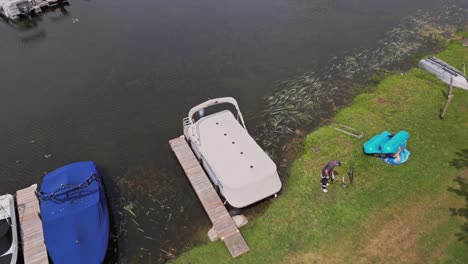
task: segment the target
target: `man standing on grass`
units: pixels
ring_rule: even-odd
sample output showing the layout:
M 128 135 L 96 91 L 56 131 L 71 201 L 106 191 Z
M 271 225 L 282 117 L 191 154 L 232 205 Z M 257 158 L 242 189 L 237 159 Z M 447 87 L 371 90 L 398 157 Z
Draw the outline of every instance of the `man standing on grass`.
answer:
M 339 160 L 333 160 L 329 162 L 328 162 L 322 170 L 321 178 L 322 190 L 323 192 L 327 192 L 328 181 L 330 178 L 331 176 L 332 183 L 335 177 L 334 174 L 334 170 L 335 166 L 341 166 L 341 161 Z

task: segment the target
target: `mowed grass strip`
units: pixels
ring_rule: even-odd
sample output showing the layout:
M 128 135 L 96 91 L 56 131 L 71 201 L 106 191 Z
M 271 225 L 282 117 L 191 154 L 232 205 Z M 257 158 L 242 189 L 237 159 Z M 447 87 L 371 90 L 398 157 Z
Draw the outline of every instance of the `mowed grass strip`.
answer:
M 465 232 L 461 228 L 467 218 L 452 215 L 450 208 L 466 208 L 466 193 L 453 191 L 461 189 L 460 184 L 453 180 L 457 177 L 466 183 L 468 179 L 468 170 L 463 151 L 468 149 L 468 91 L 454 88 L 454 98 L 444 120 L 439 120 L 439 109 L 445 105 L 447 86 L 435 77 L 416 67 L 403 75 L 394 75 L 386 78 L 372 94 L 364 94 L 357 96 L 352 104 L 336 113 L 335 121 L 366 131 L 367 136 L 359 140 L 336 131 L 329 127 L 323 127 L 304 137 L 302 154 L 292 164 L 287 186 L 280 197 L 271 204 L 265 214 L 254 219 L 241 230 L 251 250 L 248 254 L 232 260 L 223 243 L 219 241 L 193 248 L 174 261 L 180 263 L 403 263 L 468 263 L 468 250 L 466 235 L 464 242 L 457 234 Z M 363 154 L 362 146 L 369 138 L 384 130 L 394 132 L 405 130 L 411 134 L 407 147 L 412 153 L 407 163 L 399 166 L 388 165 L 377 159 Z M 340 176 L 345 176 L 352 165 L 356 171 L 353 186 L 343 190 L 338 181 L 331 185 L 328 193 L 322 193 L 319 180 L 320 170 L 330 159 L 341 159 L 344 165 L 336 169 Z M 459 68 L 461 64 L 468 61 L 468 48 L 453 40 L 438 57 Z M 455 167 L 453 161 L 462 159 L 461 166 Z

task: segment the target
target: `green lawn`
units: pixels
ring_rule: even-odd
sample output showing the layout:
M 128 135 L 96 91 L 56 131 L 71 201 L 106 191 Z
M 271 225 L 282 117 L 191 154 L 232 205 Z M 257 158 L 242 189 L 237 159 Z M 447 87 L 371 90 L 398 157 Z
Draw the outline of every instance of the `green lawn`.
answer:
M 467 154 L 460 154 L 464 149 L 468 151 L 468 91 L 454 88 L 454 98 L 444 120 L 438 119 L 439 109 L 444 105 L 447 86 L 431 75 L 416 67 L 403 75 L 394 75 L 386 78 L 372 94 L 364 94 L 357 96 L 352 104 L 337 113 L 334 121 L 364 130 L 367 136 L 359 140 L 338 132 L 328 127 L 322 127 L 304 138 L 302 152 L 292 165 L 287 186 L 280 197 L 273 202 L 264 214 L 251 221 L 242 231 L 251 251 L 237 259 L 232 259 L 223 243 L 219 241 L 193 248 L 174 261 L 182 263 L 315 263 L 441 263 L 468 263 L 468 231 L 461 228 L 466 220 L 464 216 L 453 216 L 449 208 L 466 208 L 468 196 L 466 185 L 468 181 Z M 407 163 L 399 166 L 387 165 L 373 157 L 363 155 L 362 146 L 371 136 L 384 130 L 396 132 L 403 129 L 411 134 L 407 147 L 412 153 Z M 322 193 L 319 180 L 320 169 L 331 159 L 341 159 L 344 164 L 335 170 L 345 176 L 351 164 L 355 169 L 354 185 L 343 190 L 338 183 L 331 185 L 328 193 Z M 468 49 L 457 42 L 452 42 L 438 57 L 457 67 L 468 60 Z M 452 164 L 455 159 L 462 159 L 457 167 Z M 454 181 L 457 176 L 464 186 Z M 458 241 L 460 232 L 464 240 Z

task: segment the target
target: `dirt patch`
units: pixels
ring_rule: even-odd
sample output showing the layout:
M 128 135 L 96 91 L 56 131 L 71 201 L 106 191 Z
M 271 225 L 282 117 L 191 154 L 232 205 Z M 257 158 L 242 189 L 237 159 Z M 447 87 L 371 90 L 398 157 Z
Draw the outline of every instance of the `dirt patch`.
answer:
M 302 255 L 304 254 L 298 253 L 293 253 L 289 255 L 284 259 L 283 263 L 294 264 L 311 264 L 328 263 L 332 263 L 329 259 L 322 255 L 309 253 Z
M 428 259 L 443 259 L 445 249 L 455 238 L 442 241 L 435 251 L 428 254 L 419 248 L 419 244 L 423 238 L 431 233 L 434 228 L 450 219 L 448 208 L 453 199 L 447 191 L 435 197 L 420 198 L 415 201 L 409 201 L 380 210 L 373 214 L 365 226 L 360 232 L 365 235 L 361 237 L 348 236 L 344 235 L 341 240 L 337 240 L 335 246 L 314 249 L 307 253 L 293 252 L 284 259 L 284 263 L 420 263 Z
M 379 263 L 396 263 L 394 261 L 406 263 L 415 263 L 421 260 L 420 252 L 417 247 L 417 243 L 424 235 L 429 233 L 433 227 L 439 225 L 448 218 L 440 217 L 430 217 L 430 213 L 442 207 L 447 208 L 443 205 L 446 198 L 447 194 L 443 194 L 434 200 L 423 200 L 403 205 L 404 210 L 384 212 L 386 216 L 390 216 L 390 220 L 383 222 L 378 232 L 371 237 L 367 245 L 365 246 L 364 251 L 367 257 L 361 261 L 365 263 L 367 258 L 377 258 Z M 420 223 L 430 223 L 430 225 Z
M 405 222 L 401 217 L 397 216 L 392 220 L 386 223 L 375 238 L 371 240 L 366 250 L 371 256 L 381 258 L 379 259 L 400 258 L 401 261 L 406 263 L 415 262 L 418 256 L 414 249 L 419 234 L 412 229 L 410 224 Z

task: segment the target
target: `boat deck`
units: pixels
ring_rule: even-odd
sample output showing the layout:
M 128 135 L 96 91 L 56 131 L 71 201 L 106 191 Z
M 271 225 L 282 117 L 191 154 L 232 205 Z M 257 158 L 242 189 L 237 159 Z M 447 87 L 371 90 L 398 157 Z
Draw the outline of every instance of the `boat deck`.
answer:
M 37 189 L 37 184 L 34 185 L 16 192 L 17 205 L 19 217 L 20 232 L 22 240 L 24 262 L 30 264 L 48 264 L 48 257 L 44 238 L 40 213 L 39 201 L 35 193 Z
M 233 257 L 237 257 L 249 251 L 249 247 L 243 237 L 232 218 L 229 214 L 214 188 L 194 154 L 183 136 L 169 141 L 171 147 L 191 184 L 202 204 L 209 218 L 213 224 L 213 228 L 224 243 Z

